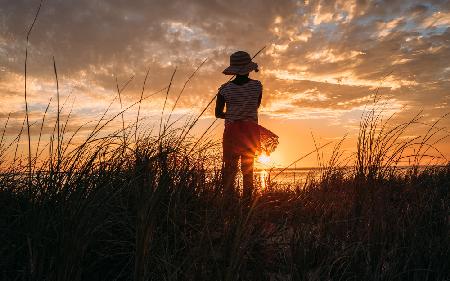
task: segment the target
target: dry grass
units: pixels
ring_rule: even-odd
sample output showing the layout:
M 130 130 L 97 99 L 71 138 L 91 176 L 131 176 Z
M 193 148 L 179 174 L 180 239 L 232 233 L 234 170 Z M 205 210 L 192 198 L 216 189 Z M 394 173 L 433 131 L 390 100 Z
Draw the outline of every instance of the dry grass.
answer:
M 41 148 L 40 144 L 48 107 L 43 114 L 36 151 L 23 157 L 17 154 L 23 128 L 16 137 L 8 142 L 4 136 L 10 118 L 6 120 L 0 143 L 0 267 L 0 279 L 5 280 L 282 280 L 450 280 L 450 227 L 450 165 L 420 168 L 419 164 L 434 151 L 434 158 L 441 156 L 435 145 L 441 140 L 437 123 L 431 124 L 428 132 L 419 138 L 402 138 L 406 129 L 420 122 L 420 114 L 404 124 L 389 126 L 390 117 L 384 122 L 377 103 L 362 116 L 353 169 L 346 173 L 341 168 L 352 160 L 342 159 L 341 142 L 337 143 L 329 160 L 320 157 L 322 164 L 321 176 L 289 189 L 276 188 L 276 182 L 269 182 L 269 187 L 255 197 L 250 207 L 236 200 L 225 200 L 221 190 L 221 166 L 218 146 L 202 134 L 200 139 L 190 138 L 190 132 L 204 112 L 181 127 L 169 118 L 163 123 L 164 104 L 158 132 L 139 130 L 139 114 L 141 103 L 154 94 L 165 91 L 165 102 L 169 94 L 170 86 L 150 95 L 144 95 L 148 72 L 138 101 L 123 109 L 120 95 L 128 83 L 121 88 L 116 84 L 121 111 L 107 119 L 109 107 L 80 145 L 72 143 L 81 128 L 66 137 L 67 122 L 60 128 L 60 111 L 49 142 Z M 122 113 L 138 105 L 137 121 L 127 125 Z M 395 167 L 408 158 L 413 165 L 406 173 L 398 173 Z M 112 133 L 103 132 L 120 115 L 122 128 Z M 23 124 L 30 128 L 27 111 Z M 44 150 L 49 152 L 48 157 L 42 157 Z M 168 116 L 175 110 L 176 102 Z M 176 100 L 180 99 L 184 86 Z
M 0 222 L 1 248 L 0 275 L 3 280 L 351 280 L 447 280 L 449 276 L 449 211 L 450 166 L 430 166 L 423 170 L 414 166 L 406 173 L 396 173 L 392 159 L 400 159 L 399 148 L 412 142 L 397 135 L 390 127 L 369 109 L 369 124 L 363 116 L 354 169 L 349 173 L 339 168 L 349 160 L 341 161 L 340 142 L 336 143 L 333 155 L 324 165 L 319 179 L 307 181 L 307 185 L 289 189 L 277 189 L 275 183 L 256 197 L 249 208 L 238 201 L 224 201 L 221 192 L 220 156 L 215 143 L 187 138 L 181 143 L 191 123 L 179 128 L 164 125 L 159 133 L 137 133 L 135 123 L 100 138 L 100 131 L 115 118 L 122 116 L 122 111 L 107 120 L 103 115 L 84 143 L 73 148 L 70 144 L 72 137 L 60 140 L 45 161 L 33 160 L 31 185 L 27 174 L 28 167 L 19 157 L 13 162 L 2 162 L 3 171 L 0 176 Z M 19 141 L 20 135 L 10 143 L 1 143 L 2 156 Z M 386 139 L 402 140 L 394 143 L 386 149 Z M 430 147 L 420 142 L 416 142 L 419 147 Z M 416 160 L 421 156 L 407 154 Z M 54 147 L 52 142 L 44 147 Z

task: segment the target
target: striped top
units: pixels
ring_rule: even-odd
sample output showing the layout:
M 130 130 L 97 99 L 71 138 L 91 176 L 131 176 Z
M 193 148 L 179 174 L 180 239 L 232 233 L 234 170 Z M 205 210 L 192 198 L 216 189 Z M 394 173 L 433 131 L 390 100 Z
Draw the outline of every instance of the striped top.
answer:
M 260 102 L 260 98 L 262 94 L 262 85 L 260 81 L 256 80 L 249 80 L 248 82 L 242 85 L 238 85 L 231 82 L 227 82 L 220 87 L 218 93 L 220 95 L 224 98 L 226 106 L 225 117 L 225 121 L 227 122 L 239 120 L 251 120 L 257 123 L 258 121 L 258 115 L 257 113 Z

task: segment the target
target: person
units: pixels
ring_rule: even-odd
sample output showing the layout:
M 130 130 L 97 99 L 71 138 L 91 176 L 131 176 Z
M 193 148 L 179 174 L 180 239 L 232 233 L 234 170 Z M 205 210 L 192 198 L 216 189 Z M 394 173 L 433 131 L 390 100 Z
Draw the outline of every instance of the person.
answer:
M 253 71 L 258 72 L 258 65 L 253 61 L 248 53 L 243 51 L 234 52 L 230 57 L 230 64 L 222 73 L 226 75 L 235 75 L 234 79 L 224 84 L 219 88 L 216 101 L 215 114 L 216 118 L 220 118 L 225 119 L 225 126 L 223 136 L 223 184 L 224 192 L 230 195 L 237 194 L 234 184 L 238 169 L 239 160 L 243 178 L 243 198 L 247 201 L 251 200 L 253 192 L 253 176 L 254 158 L 260 147 L 260 134 L 258 124 L 258 108 L 260 107 L 262 96 L 262 85 L 260 81 L 249 78 L 249 73 Z

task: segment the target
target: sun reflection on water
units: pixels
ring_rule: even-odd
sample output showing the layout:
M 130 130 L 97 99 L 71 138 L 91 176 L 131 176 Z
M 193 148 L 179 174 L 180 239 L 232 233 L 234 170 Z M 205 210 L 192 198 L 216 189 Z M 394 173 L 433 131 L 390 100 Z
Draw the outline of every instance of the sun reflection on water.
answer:
M 258 174 L 258 178 L 261 191 L 262 190 L 266 190 L 268 181 L 269 173 L 265 170 L 261 170 L 257 172 Z

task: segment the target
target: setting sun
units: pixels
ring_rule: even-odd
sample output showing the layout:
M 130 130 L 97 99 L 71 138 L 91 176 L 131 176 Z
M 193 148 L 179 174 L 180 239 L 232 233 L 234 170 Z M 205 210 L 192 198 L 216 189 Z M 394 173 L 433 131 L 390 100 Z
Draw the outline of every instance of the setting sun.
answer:
M 267 164 L 269 163 L 271 159 L 270 160 L 270 156 L 268 156 L 268 155 L 264 153 L 265 154 L 261 154 L 260 157 L 259 155 L 257 161 L 263 164 Z

